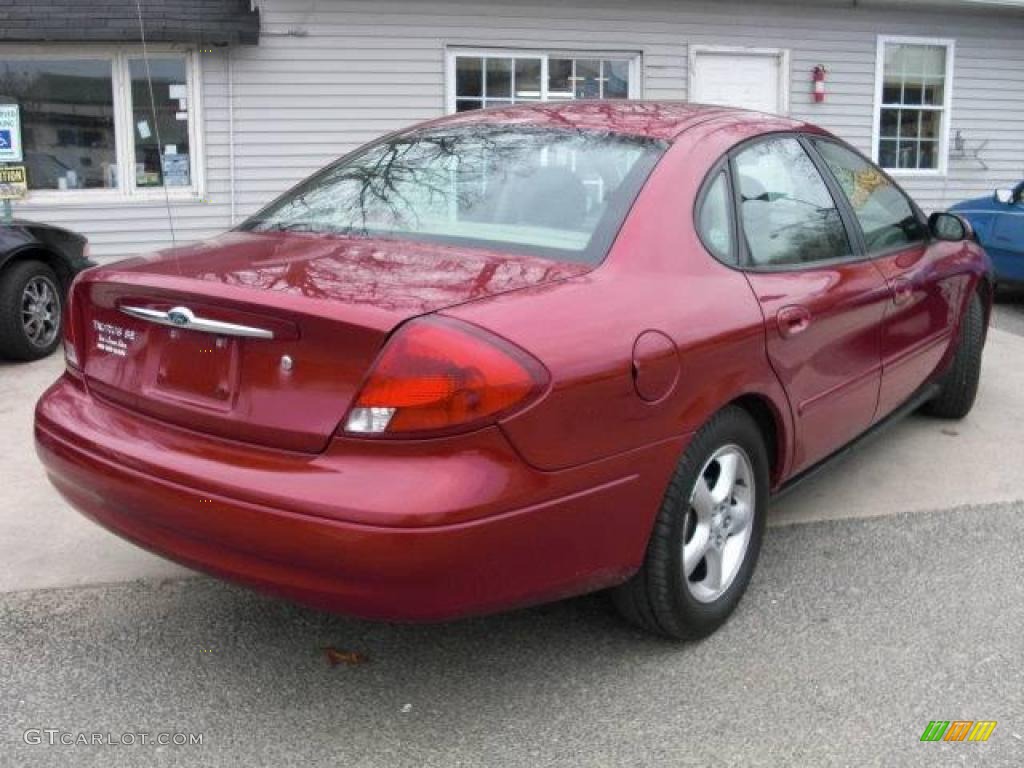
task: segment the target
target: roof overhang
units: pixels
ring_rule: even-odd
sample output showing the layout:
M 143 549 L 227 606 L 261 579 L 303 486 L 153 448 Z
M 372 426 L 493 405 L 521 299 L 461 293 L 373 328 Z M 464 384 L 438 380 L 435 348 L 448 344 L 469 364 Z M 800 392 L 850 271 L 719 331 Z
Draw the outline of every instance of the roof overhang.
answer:
M 851 8 L 908 9 L 938 9 L 990 14 L 997 13 L 1024 14 L 1024 0 L 809 0 L 803 0 L 803 3 L 818 6 L 826 6 Z
M 139 13 L 135 0 L 106 0 L 101 4 L 63 0 L 32 0 L 5 5 L 3 21 L 0 25 L 0 42 L 137 42 L 141 39 Z M 260 13 L 250 0 L 141 0 L 142 27 L 147 43 L 185 43 L 203 46 L 220 46 L 259 43 Z

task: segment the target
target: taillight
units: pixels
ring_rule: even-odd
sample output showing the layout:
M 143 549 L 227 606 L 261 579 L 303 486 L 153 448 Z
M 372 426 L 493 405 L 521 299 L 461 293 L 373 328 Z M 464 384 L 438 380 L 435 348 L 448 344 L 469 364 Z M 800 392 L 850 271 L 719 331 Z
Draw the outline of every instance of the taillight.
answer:
M 478 426 L 527 403 L 547 386 L 547 373 L 541 364 L 515 346 L 477 327 L 449 319 L 431 318 L 413 321 L 400 330 L 387 344 L 373 367 L 345 421 L 345 431 L 351 434 L 397 436 L 458 431 Z
M 62 322 L 63 347 L 66 365 L 69 371 L 73 373 L 79 373 L 81 366 L 79 351 L 76 341 L 75 316 L 73 304 L 73 299 L 75 292 L 75 283 L 73 281 L 66 294 Z

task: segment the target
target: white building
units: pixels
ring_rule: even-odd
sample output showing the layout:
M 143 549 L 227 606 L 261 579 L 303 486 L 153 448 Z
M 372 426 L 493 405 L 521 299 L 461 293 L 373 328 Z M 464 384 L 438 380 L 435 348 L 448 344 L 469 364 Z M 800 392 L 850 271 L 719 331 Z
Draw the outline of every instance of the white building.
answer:
M 387 131 L 455 110 L 522 100 L 585 97 L 676 99 L 736 104 L 782 113 L 827 127 L 891 169 L 927 211 L 1024 179 L 1024 5 L 1011 0 L 824 0 L 799 2 L 691 2 L 687 0 L 501 0 L 365 0 L 226 0 L 147 0 L 143 4 L 152 91 L 150 95 L 134 0 L 71 3 L 66 0 L 0 0 L 0 102 L 20 102 L 31 193 L 16 206 L 16 215 L 75 228 L 91 238 L 94 256 L 113 257 L 169 245 L 199 239 L 228 228 L 328 161 Z M 825 68 L 824 101 L 813 99 L 813 69 Z

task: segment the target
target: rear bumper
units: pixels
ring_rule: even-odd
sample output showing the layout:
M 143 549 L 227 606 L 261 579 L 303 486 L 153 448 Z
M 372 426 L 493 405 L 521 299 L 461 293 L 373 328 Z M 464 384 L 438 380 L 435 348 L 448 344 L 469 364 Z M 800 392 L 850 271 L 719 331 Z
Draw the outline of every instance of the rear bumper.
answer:
M 286 453 L 212 438 L 162 424 L 98 400 L 79 382 L 66 375 L 45 393 L 37 406 L 35 434 L 38 452 L 56 489 L 79 511 L 129 541 L 188 566 L 322 608 L 370 618 L 397 620 L 436 620 L 500 610 L 586 592 L 623 581 L 638 567 L 660 499 L 686 438 L 680 438 L 562 473 L 539 472 L 524 464 L 496 427 L 458 438 L 381 446 L 370 441 L 337 440 L 321 455 Z

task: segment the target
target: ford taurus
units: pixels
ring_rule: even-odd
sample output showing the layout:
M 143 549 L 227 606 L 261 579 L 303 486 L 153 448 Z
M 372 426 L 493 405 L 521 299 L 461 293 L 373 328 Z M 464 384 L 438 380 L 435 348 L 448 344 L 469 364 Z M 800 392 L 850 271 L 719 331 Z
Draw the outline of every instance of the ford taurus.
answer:
M 761 546 L 769 500 L 884 423 L 920 406 L 940 418 L 963 418 L 975 399 L 991 300 L 989 264 L 965 220 L 945 212 L 926 217 L 891 179 L 852 148 L 813 125 L 741 110 L 656 102 L 580 103 L 507 107 L 453 116 L 387 136 L 326 167 L 226 234 L 212 240 L 90 270 L 74 282 L 65 330 L 66 371 L 38 402 L 35 430 L 38 451 L 54 485 L 76 509 L 127 540 L 197 569 L 330 610 L 384 620 L 437 620 L 501 610 L 609 588 L 626 619 L 673 639 L 703 637 L 727 619 L 749 584 Z

